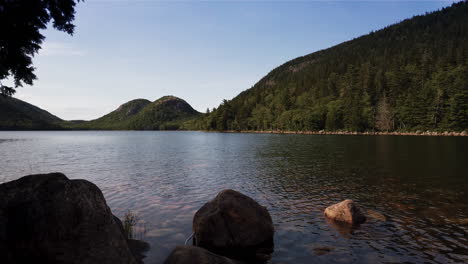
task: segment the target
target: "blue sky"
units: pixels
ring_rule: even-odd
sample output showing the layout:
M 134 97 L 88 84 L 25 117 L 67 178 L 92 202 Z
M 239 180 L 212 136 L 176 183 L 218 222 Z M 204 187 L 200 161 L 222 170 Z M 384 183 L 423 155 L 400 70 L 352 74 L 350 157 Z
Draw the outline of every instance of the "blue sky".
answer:
M 88 0 L 78 4 L 76 18 L 76 31 L 73 37 L 50 29 L 45 31 L 46 40 L 41 51 L 34 59 L 38 79 L 32 87 L 26 86 L 18 89 L 16 97 L 36 105 L 64 119 L 92 119 L 97 118 L 115 109 L 123 103 L 136 98 L 145 98 L 153 101 L 164 95 L 174 95 L 184 99 L 200 112 L 218 106 L 222 99 L 231 99 L 242 91 L 251 87 L 262 77 L 274 68 L 293 58 L 335 45 L 410 17 L 450 5 L 452 1 L 174 1 L 138 0 Z

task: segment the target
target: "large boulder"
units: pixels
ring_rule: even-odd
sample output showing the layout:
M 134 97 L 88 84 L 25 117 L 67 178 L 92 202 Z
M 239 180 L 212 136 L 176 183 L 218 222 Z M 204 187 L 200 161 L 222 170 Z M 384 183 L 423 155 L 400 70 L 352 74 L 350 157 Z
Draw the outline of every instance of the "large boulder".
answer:
M 274 247 L 273 239 L 274 233 L 274 228 L 271 217 L 266 208 L 260 205 L 253 199 L 238 192 L 231 190 L 224 190 L 217 195 L 213 200 L 207 203 L 198 210 L 195 215 L 193 221 L 193 228 L 195 245 L 202 247 L 214 253 L 234 259 L 248 261 L 265 261 L 269 259 Z
M 17 180 L 6 183 L 0 185 L 0 262 L 5 264 L 22 263 L 50 263 L 85 264 L 90 263 L 109 264 L 113 263 L 132 264 L 137 262 L 127 243 L 126 239 L 122 233 L 104 198 L 102 193 L 96 185 L 84 180 L 69 180 L 65 175 L 58 173 L 26 176 Z
M 355 225 L 360 224 L 366 221 L 366 216 L 356 203 L 353 202 L 353 200 L 348 199 L 333 205 L 326 208 L 324 212 L 327 217 L 335 221 L 343 222 L 348 224 Z
M 217 255 L 205 249 L 199 247 L 191 246 L 177 246 L 168 257 L 163 264 L 243 264 L 241 262 Z

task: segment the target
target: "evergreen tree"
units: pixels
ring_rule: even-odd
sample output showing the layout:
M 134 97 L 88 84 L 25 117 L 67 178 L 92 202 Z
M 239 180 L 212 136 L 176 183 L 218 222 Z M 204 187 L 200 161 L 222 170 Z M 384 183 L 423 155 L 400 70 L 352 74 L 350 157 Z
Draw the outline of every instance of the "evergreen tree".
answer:
M 41 31 L 45 29 L 51 20 L 54 28 L 72 35 L 75 27 L 72 23 L 75 15 L 75 4 L 81 0 L 7 0 L 0 0 L 0 94 L 10 96 L 16 92 L 15 88 L 22 86 L 24 84 L 32 85 L 36 77 L 32 63 L 32 58 L 38 51 L 41 47 L 42 42 L 45 38 Z M 10 76 L 13 78 L 15 87 L 10 87 L 2 84 L 1 82 Z

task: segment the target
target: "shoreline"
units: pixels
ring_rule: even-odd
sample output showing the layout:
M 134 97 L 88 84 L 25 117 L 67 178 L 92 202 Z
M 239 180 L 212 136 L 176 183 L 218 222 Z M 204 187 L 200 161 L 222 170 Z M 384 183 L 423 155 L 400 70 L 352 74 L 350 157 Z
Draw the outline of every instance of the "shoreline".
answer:
M 4 129 L 0 129 L 0 132 L 24 131 L 35 132 L 40 132 L 51 131 L 55 132 L 62 131 L 170 131 L 174 132 L 183 131 L 202 132 L 209 133 L 236 133 L 259 134 L 289 134 L 312 135 L 358 135 L 362 136 L 367 135 L 376 136 L 380 135 L 401 136 L 452 136 L 463 137 L 468 136 L 468 132 L 464 131 L 460 132 L 447 131 L 443 132 L 420 131 L 412 132 L 361 132 L 339 131 L 295 131 L 267 130 L 263 131 L 259 130 L 241 130 L 243 131 L 229 130 L 220 131 L 212 130 L 192 130 L 188 129 L 172 130 L 123 130 L 101 129 L 40 129 L 34 130 L 22 129 L 12 130 Z
M 375 136 L 380 135 L 403 136 L 457 136 L 461 137 L 468 136 L 468 134 L 466 131 L 458 132 L 433 132 L 429 131 L 423 132 L 419 131 L 413 132 L 360 132 L 338 131 L 282 131 L 278 130 L 268 131 L 237 131 L 233 130 L 219 131 L 197 130 L 185 130 L 188 131 L 211 132 L 212 133 L 241 133 L 264 134 L 290 134 L 313 135 L 370 135 Z

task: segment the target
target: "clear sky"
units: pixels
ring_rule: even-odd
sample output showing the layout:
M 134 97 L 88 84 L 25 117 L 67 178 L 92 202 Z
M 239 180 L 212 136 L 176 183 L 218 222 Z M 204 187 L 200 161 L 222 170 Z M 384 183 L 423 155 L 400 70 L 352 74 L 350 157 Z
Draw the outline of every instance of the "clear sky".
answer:
M 78 4 L 75 23 L 77 27 L 74 36 L 49 29 L 45 31 L 46 39 L 43 48 L 34 60 L 38 79 L 32 87 L 26 86 L 18 89 L 16 97 L 38 106 L 64 119 L 94 119 L 108 113 L 127 101 L 138 98 L 145 98 L 153 101 L 164 95 L 174 95 L 184 99 L 199 111 L 205 112 L 207 108 L 217 107 L 223 99 L 231 99 L 242 91 L 251 87 L 262 77 L 276 67 L 293 58 L 335 45 L 410 17 L 450 5 L 452 1 L 254 1 L 168 1 L 146 0 L 87 0 Z

